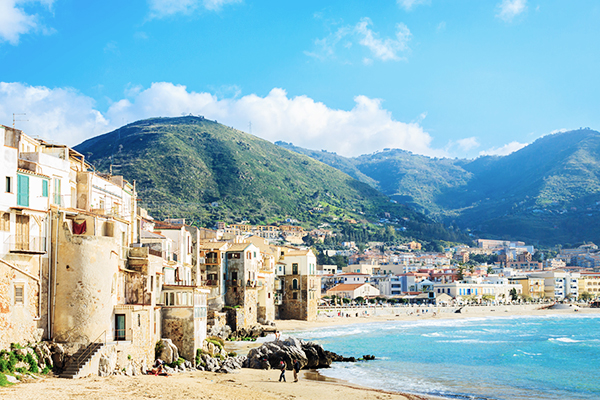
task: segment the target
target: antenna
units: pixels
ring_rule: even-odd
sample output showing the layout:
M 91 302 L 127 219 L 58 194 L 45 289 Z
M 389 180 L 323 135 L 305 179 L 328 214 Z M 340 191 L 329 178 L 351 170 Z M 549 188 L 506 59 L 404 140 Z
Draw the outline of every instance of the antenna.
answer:
M 26 119 L 16 119 L 16 116 L 24 116 L 27 114 L 25 113 L 13 113 L 13 124 L 12 126 L 14 130 L 15 128 L 15 122 L 19 121 L 29 121 Z

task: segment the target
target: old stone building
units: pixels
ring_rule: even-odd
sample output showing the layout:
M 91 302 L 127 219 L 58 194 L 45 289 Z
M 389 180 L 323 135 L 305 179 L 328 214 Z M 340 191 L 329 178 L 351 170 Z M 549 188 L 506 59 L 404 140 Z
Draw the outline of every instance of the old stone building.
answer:
M 262 262 L 259 249 L 254 245 L 250 243 L 239 243 L 232 244 L 226 252 L 226 281 L 225 302 L 226 306 L 238 308 L 243 315 L 238 315 L 229 322 L 233 330 L 254 326 L 257 322 L 258 303 L 257 290 L 259 266 Z
M 312 320 L 316 319 L 317 311 L 317 305 L 320 294 L 320 279 L 316 274 L 316 257 L 310 249 L 306 250 L 302 250 L 286 247 L 280 248 L 280 257 L 276 266 L 276 273 L 278 278 L 281 282 L 279 294 L 281 301 L 278 307 L 278 318 L 283 319 L 289 319 Z

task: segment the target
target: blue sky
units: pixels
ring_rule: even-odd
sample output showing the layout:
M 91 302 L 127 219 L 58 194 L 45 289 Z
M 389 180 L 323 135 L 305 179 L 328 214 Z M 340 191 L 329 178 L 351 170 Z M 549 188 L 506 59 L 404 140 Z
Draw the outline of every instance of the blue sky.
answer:
M 600 129 L 600 1 L 514 0 L 412 0 L 267 2 L 255 0 L 142 0 L 87 2 L 72 0 L 0 0 L 0 124 L 12 125 L 12 113 L 27 113 L 16 125 L 27 133 L 70 145 L 145 117 L 198 114 L 248 132 L 272 141 L 282 140 L 313 149 L 325 149 L 352 156 L 393 147 L 433 156 L 474 157 L 484 154 L 506 154 L 552 131 L 585 127 Z

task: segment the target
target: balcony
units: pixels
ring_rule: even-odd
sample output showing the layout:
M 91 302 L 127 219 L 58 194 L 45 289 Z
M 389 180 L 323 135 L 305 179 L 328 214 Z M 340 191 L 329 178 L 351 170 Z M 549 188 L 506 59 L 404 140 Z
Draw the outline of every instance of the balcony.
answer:
M 218 280 L 205 280 L 205 285 L 208 286 L 213 287 L 217 287 L 219 284 Z
M 219 264 L 219 261 L 217 257 L 205 257 L 205 264 Z
M 19 235 L 11 235 L 5 240 L 4 244 L 10 253 L 44 254 L 47 252 L 46 247 L 46 238 L 41 236 Z

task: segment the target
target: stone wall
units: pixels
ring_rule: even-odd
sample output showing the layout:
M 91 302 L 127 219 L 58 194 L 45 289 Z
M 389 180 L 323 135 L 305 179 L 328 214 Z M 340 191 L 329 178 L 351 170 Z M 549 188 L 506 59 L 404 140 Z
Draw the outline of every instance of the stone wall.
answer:
M 196 349 L 200 347 L 200 343 L 196 343 L 194 324 L 193 307 L 164 307 L 162 315 L 162 334 L 164 338 L 171 339 L 173 343 L 179 350 L 181 357 L 191 361 L 194 360 Z
M 39 286 L 38 281 L 24 274 L 0 261 L 0 349 L 10 348 L 11 343 L 39 342 L 44 334 L 46 323 L 46 312 L 41 316 L 38 308 L 39 294 Z M 39 277 L 39 256 L 21 255 L 9 255 L 7 262 L 32 276 Z M 14 294 L 15 288 L 15 283 L 24 286 L 24 304 L 15 304 Z
M 288 275 L 280 277 L 283 287 L 282 304 L 278 307 L 279 315 L 279 319 L 315 320 L 317 313 L 317 292 L 310 289 L 315 285 L 314 281 L 315 277 L 303 275 Z M 298 282 L 297 289 L 294 289 L 293 282 L 296 278 Z
M 113 308 L 117 303 L 117 287 L 121 248 L 114 238 L 101 236 L 80 236 L 71 234 L 66 222 L 61 222 L 58 231 L 58 261 L 56 265 L 56 285 L 54 320 L 54 340 L 58 342 L 89 343 L 105 330 L 112 337 L 112 324 L 114 316 Z

